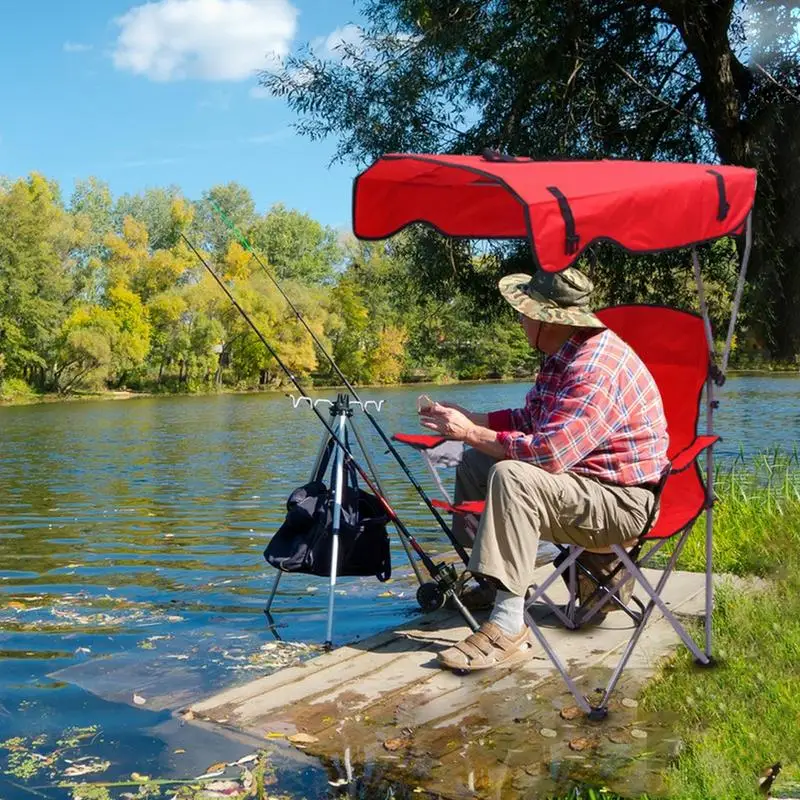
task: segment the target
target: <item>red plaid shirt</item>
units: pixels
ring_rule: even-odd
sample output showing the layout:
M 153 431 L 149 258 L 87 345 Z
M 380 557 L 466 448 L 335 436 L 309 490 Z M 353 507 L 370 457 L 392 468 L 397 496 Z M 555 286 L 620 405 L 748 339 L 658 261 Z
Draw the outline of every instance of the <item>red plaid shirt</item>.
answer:
M 558 351 L 546 359 L 533 387 L 527 394 L 525 408 L 490 412 L 488 426 L 498 432 L 497 439 L 504 447 L 508 458 L 531 462 L 552 473 L 568 471 L 620 485 L 656 484 L 667 462 L 667 429 L 660 393 L 649 371 L 632 349 L 614 333 L 607 329 L 599 333 L 582 331 L 571 336 Z

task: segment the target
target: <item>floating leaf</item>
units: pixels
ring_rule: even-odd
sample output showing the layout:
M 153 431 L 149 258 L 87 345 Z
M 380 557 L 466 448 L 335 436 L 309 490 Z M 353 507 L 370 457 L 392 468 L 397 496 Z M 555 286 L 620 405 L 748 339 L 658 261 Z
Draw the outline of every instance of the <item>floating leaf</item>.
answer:
M 305 745 L 314 743 L 318 741 L 318 737 L 306 733 L 300 732 L 287 737 L 288 741 L 297 745 Z
M 543 737 L 548 738 L 555 738 L 557 735 L 557 731 L 549 728 L 542 728 L 539 732 Z
M 133 703 L 137 705 L 143 705 L 147 702 L 145 698 L 137 694 L 133 694 Z
M 74 763 L 64 771 L 64 775 L 68 777 L 78 777 L 89 774 L 105 772 L 111 765 L 111 761 L 101 761 L 92 759 L 82 763 Z
M 631 736 L 636 739 L 643 739 L 647 738 L 647 732 L 643 730 L 639 729 L 633 729 L 629 732 Z
M 569 706 L 561 709 L 560 714 L 561 718 L 565 720 L 573 720 L 578 718 L 583 715 L 583 711 L 577 706 Z
M 621 701 L 621 705 L 627 708 L 634 708 L 638 707 L 638 701 L 632 698 L 623 697 Z
M 224 796 L 235 793 L 239 793 L 242 788 L 238 781 L 230 780 L 223 781 L 214 781 L 209 783 L 204 789 L 204 794 L 211 792 Z
M 225 769 L 221 769 L 223 770 L 209 771 L 197 777 L 193 780 L 206 780 L 224 775 Z
M 580 752 L 596 745 L 596 741 L 593 739 L 585 737 L 579 737 L 569 741 L 568 745 L 571 750 Z
M 280 739 L 285 738 L 286 734 L 279 732 L 274 732 L 273 731 L 265 733 L 265 738 L 270 739 Z
M 393 752 L 407 747 L 411 743 L 411 739 L 400 737 L 398 738 L 391 738 L 384 741 L 383 746 L 387 751 Z

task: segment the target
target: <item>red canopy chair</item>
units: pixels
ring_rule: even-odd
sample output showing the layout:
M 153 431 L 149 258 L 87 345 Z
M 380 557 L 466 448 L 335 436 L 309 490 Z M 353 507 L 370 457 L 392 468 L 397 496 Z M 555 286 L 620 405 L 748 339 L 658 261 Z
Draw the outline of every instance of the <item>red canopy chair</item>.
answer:
M 670 465 L 660 484 L 660 511 L 655 525 L 649 522 L 632 551 L 613 547 L 629 580 L 634 580 L 650 598 L 639 614 L 628 611 L 635 623 L 631 638 L 600 700 L 594 707 L 579 690 L 527 610 L 527 621 L 582 709 L 596 719 L 605 716 L 610 695 L 654 609 L 659 608 L 701 665 L 712 664 L 711 612 L 713 603 L 712 558 L 713 476 L 713 415 L 718 405 L 714 390 L 723 384 L 750 252 L 756 172 L 742 167 L 678 163 L 650 163 L 625 161 L 541 162 L 485 151 L 482 156 L 394 154 L 384 156 L 355 179 L 353 206 L 354 233 L 360 239 L 383 239 L 416 222 L 426 223 L 447 236 L 482 239 L 529 239 L 535 266 L 553 273 L 571 266 L 591 243 L 609 241 L 635 254 L 690 247 L 702 316 L 667 308 L 636 305 L 604 309 L 597 315 L 641 356 L 660 388 L 668 422 Z M 705 644 L 701 650 L 659 598 L 695 520 L 706 512 Z M 725 345 L 719 361 L 716 357 L 696 245 L 730 235 L 745 236 L 745 247 Z M 574 597 L 576 568 L 587 572 L 577 559 L 583 548 L 564 548 L 557 567 L 544 583 L 534 589 L 530 602 L 547 601 L 565 625 L 579 627 L 606 602 L 622 605 L 617 596 L 622 586 L 609 590 L 609 578 L 594 577 L 596 602 L 587 616 L 577 615 Z M 666 568 L 654 588 L 640 569 L 666 541 L 675 537 L 675 546 Z M 550 602 L 545 590 L 564 573 L 574 594 L 564 611 Z M 442 437 L 397 434 L 394 438 L 423 450 L 442 443 Z M 454 513 L 480 513 L 480 504 L 433 503 Z M 703 386 L 705 387 L 706 434 L 696 435 Z M 696 459 L 706 451 L 706 483 Z

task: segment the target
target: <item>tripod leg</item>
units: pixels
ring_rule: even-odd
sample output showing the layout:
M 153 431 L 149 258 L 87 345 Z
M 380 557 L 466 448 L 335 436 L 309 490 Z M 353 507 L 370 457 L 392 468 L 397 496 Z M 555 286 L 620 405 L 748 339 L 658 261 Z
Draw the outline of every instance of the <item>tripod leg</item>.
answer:
M 339 535 L 344 478 L 343 473 L 343 463 L 344 455 L 340 448 L 337 444 L 335 455 L 334 502 L 332 514 L 332 541 L 327 626 L 325 646 L 328 650 L 332 648 L 334 603 L 338 561 Z M 342 412 L 339 416 L 338 433 L 340 441 L 345 441 L 346 429 L 346 414 Z
M 326 450 L 331 437 L 327 430 L 323 434 L 320 446 L 311 475 L 310 480 L 315 480 L 323 459 Z
M 279 570 L 278 570 L 268 599 L 266 605 L 263 612 L 269 615 L 271 607 L 277 591 L 279 583 L 283 573 Z

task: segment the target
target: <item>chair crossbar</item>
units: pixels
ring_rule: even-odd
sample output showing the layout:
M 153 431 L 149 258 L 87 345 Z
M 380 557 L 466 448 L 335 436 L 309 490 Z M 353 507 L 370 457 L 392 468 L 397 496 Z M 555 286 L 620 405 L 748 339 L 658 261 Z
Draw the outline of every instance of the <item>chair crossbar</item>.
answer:
M 657 583 L 654 587 L 640 569 L 662 547 L 664 542 L 659 542 L 640 559 L 638 555 L 644 542 L 640 541 L 629 554 L 621 545 L 613 545 L 612 549 L 621 563 L 603 582 L 576 560 L 585 548 L 570 545 L 567 555 L 542 584 L 534 588 L 526 603 L 525 614 L 526 621 L 550 660 L 560 674 L 579 707 L 587 714 L 601 718 L 606 714 L 608 700 L 614 689 L 653 613 L 657 609 L 669 623 L 699 663 L 708 664 L 709 660 L 700 649 L 672 611 L 666 606 L 660 595 L 673 572 L 679 556 L 691 532 L 691 524 L 679 533 L 675 548 Z M 562 662 L 533 618 L 530 610 L 533 604 L 541 600 L 545 602 L 549 608 L 568 628 L 573 629 L 590 619 L 605 603 L 613 600 L 621 603 L 616 594 L 631 580 L 642 588 L 649 598 L 646 605 L 640 605 L 642 612 L 629 614 L 634 623 L 634 630 L 609 680 L 598 705 L 592 706 L 585 694 L 581 693 Z M 578 623 L 572 615 L 567 615 L 547 597 L 545 590 L 567 570 L 575 566 L 599 585 L 597 590 L 604 593 L 596 608 Z M 629 575 L 628 580 L 611 590 L 602 583 L 617 574 L 618 569 L 625 569 Z
M 682 550 L 690 531 L 686 530 L 679 541 L 669 563 L 669 567 L 665 569 L 655 589 L 619 545 L 613 545 L 615 552 L 650 598 L 650 602 L 655 604 L 698 661 L 705 664 L 710 660 L 697 646 L 673 613 L 666 605 L 660 596 L 664 586 L 672 571 L 678 554 Z

